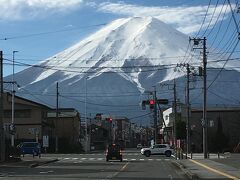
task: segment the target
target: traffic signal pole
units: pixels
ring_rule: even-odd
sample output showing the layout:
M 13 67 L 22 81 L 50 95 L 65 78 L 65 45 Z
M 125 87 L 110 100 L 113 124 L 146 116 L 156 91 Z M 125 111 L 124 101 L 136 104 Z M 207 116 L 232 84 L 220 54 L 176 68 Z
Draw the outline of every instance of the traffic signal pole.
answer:
M 153 97 L 154 95 L 153 100 L 154 98 L 154 141 L 156 145 L 157 143 L 157 136 L 158 132 L 157 123 L 157 100 L 156 91 L 156 87 L 153 88 L 155 88 L 154 91 Z
M 177 132 L 176 134 L 177 130 L 176 126 L 177 122 L 177 99 L 176 86 L 176 82 L 174 78 L 174 89 L 173 87 L 174 91 L 174 105 L 173 103 L 174 109 L 174 127 L 173 125 L 174 131 L 174 141 L 175 155 L 175 159 L 177 159 Z

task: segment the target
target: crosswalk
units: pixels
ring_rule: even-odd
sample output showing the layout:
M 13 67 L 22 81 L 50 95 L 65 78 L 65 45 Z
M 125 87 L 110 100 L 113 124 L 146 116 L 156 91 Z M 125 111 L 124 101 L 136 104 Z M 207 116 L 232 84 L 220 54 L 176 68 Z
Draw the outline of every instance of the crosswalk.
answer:
M 72 162 L 74 163 L 86 161 L 105 161 L 107 160 L 103 157 L 80 157 L 78 158 L 74 157 L 76 158 L 63 157 L 59 157 L 57 158 L 59 162 Z M 123 161 L 142 161 L 140 162 L 145 161 L 170 161 L 170 159 L 153 158 L 123 158 Z
M 64 156 L 105 156 L 105 153 L 93 153 L 89 154 L 59 154 L 57 155 Z M 123 153 L 124 155 L 131 156 L 137 156 L 141 155 L 140 151 L 139 153 Z

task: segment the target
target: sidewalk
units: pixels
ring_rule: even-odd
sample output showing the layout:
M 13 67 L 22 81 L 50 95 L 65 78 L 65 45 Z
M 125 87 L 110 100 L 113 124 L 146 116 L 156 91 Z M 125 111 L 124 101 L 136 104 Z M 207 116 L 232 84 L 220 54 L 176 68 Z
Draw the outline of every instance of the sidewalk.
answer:
M 41 165 L 50 163 L 58 161 L 59 160 L 55 158 L 51 158 L 41 157 L 42 158 L 37 157 L 37 156 L 33 158 L 33 156 L 31 155 L 27 156 L 26 154 L 25 157 L 21 157 L 21 159 L 17 161 L 13 161 L 0 163 L 0 168 L 1 166 L 10 167 L 20 167 L 18 166 L 24 167 L 28 167 L 33 168 Z
M 216 154 L 210 154 L 209 159 L 205 159 L 203 158 L 203 154 L 193 154 L 192 159 L 185 159 L 177 160 L 173 161 L 174 164 L 183 170 L 186 175 L 191 179 L 240 179 L 240 155 L 236 154 L 233 155 L 229 154 L 221 154 L 223 155 L 219 156 Z

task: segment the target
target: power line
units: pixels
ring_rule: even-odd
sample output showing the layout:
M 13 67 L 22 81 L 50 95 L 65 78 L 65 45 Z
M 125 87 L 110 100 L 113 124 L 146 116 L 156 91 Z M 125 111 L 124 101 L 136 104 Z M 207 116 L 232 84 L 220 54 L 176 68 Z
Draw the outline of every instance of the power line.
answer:
M 228 62 L 228 59 L 224 64 L 223 66 L 217 74 L 213 81 L 212 82 L 212 83 L 206 88 L 209 89 L 219 76 Z M 239 39 L 233 49 L 233 53 L 234 52 L 234 51 L 238 45 L 239 41 Z M 230 58 L 232 54 L 232 53 L 231 53 L 228 58 Z
M 205 29 L 205 30 L 202 35 L 201 37 L 205 37 L 204 36 L 206 33 L 211 24 L 216 11 L 219 1 L 220 0 L 217 0 L 217 3 L 216 4 L 213 12 L 210 20 L 206 28 Z
M 209 3 L 204 17 L 199 30 L 197 34 L 196 33 L 195 37 L 199 37 L 198 36 L 201 31 L 206 20 L 207 15 L 211 4 L 211 0 L 209 0 Z
M 96 27 L 103 26 L 107 24 L 108 23 L 102 23 L 100 24 L 91 25 L 87 26 L 84 26 L 76 28 L 68 29 L 64 29 L 52 31 L 44 32 L 29 34 L 16 36 L 12 36 L 3 38 L 0 38 L 1 41 L 6 40 L 18 39 L 22 38 L 26 38 L 45 35 L 51 34 L 55 34 L 57 33 L 66 32 L 73 31 L 85 28 Z
M 119 107 L 117 108 L 122 107 L 139 107 L 139 105 L 117 105 L 107 104 L 103 104 L 93 103 L 88 101 L 87 103 L 86 101 L 87 104 L 99 106 L 114 107 Z M 72 100 L 77 101 L 81 103 L 85 103 L 85 101 L 77 100 L 79 99 L 72 98 L 65 96 L 60 95 L 61 97 Z

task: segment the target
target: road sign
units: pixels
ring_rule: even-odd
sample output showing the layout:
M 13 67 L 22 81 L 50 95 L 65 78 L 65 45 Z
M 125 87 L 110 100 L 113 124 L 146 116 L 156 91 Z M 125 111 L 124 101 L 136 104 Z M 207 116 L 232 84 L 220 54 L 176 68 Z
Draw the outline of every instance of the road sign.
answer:
M 50 136 L 47 135 L 43 136 L 43 147 L 49 147 L 49 137 Z
M 158 99 L 157 102 L 159 104 L 168 104 L 168 99 Z

